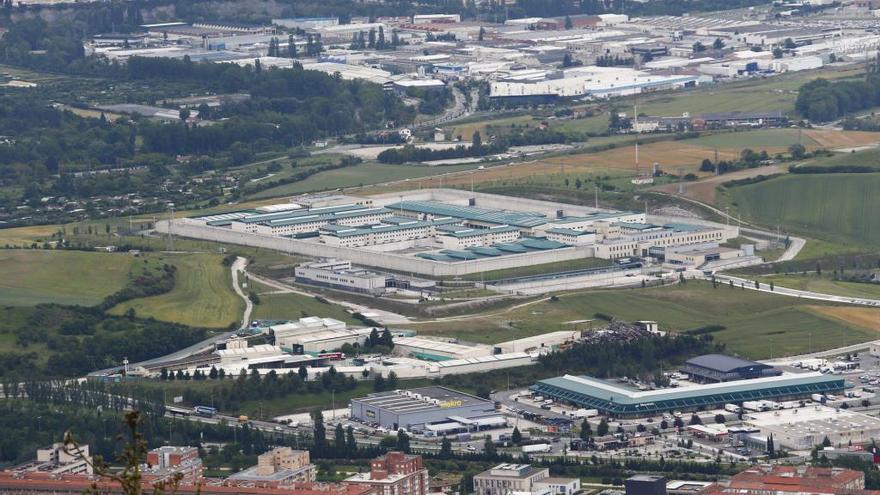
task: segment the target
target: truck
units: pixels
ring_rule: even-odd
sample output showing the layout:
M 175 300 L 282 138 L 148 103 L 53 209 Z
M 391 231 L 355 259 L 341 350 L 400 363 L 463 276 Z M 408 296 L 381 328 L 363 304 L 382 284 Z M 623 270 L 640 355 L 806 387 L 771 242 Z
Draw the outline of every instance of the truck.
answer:
M 583 409 L 583 408 L 575 411 L 572 415 L 576 418 L 590 418 L 595 417 L 599 415 L 599 411 L 596 409 Z
M 822 394 L 813 394 L 812 393 L 811 398 L 814 402 L 824 403 L 826 401 L 826 397 Z
M 522 452 L 526 454 L 539 453 L 547 453 L 551 452 L 552 448 L 550 444 L 544 443 L 538 443 L 540 444 L 525 445 L 521 447 Z
M 741 408 L 738 406 L 734 404 L 725 404 L 724 409 L 725 411 L 730 412 L 735 414 L 739 414 L 741 412 Z

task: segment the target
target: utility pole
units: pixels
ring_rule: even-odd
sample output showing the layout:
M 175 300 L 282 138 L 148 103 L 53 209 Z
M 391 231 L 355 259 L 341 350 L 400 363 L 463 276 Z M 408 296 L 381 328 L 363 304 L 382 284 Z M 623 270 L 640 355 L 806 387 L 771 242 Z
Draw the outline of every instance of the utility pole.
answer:
M 596 184 L 594 184 L 594 198 L 595 208 L 597 209 L 599 208 L 598 197 L 598 185 Z

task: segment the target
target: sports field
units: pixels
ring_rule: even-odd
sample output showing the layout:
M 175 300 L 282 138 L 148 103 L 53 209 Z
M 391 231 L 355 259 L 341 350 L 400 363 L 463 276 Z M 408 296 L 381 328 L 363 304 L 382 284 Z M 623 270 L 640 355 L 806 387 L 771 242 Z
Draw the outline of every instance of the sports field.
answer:
M 122 314 L 130 308 L 134 309 L 137 315 L 143 317 L 153 317 L 158 320 L 175 322 L 195 327 L 221 328 L 240 321 L 245 302 L 232 291 L 230 269 L 222 265 L 222 256 L 209 254 L 181 254 L 179 255 L 163 255 L 165 261 L 177 267 L 176 284 L 173 290 L 165 294 L 125 302 L 116 306 L 108 312 L 112 314 Z
M 875 248 L 880 244 L 880 215 L 875 214 L 880 210 L 880 174 L 848 174 L 786 175 L 755 184 L 733 187 L 725 191 L 723 198 L 741 214 L 743 218 L 767 226 L 781 225 L 799 233 L 838 244 L 853 243 Z
M 19 306 L 30 306 L 42 303 L 89 305 L 97 304 L 107 296 L 123 288 L 128 280 L 128 273 L 132 266 L 133 258 L 127 254 L 45 250 L 1 250 L 0 255 L 0 273 L 4 273 L 0 280 L 0 305 Z
M 492 343 L 563 329 L 587 329 L 592 324 L 581 321 L 595 318 L 597 313 L 629 321 L 652 320 L 659 322 L 661 330 L 682 331 L 713 325 L 723 325 L 725 329 L 712 333 L 713 337 L 727 346 L 730 351 L 754 358 L 790 355 L 878 338 L 878 329 L 817 311 L 827 306 L 793 298 L 749 291 L 721 285 L 715 290 L 709 282 L 691 281 L 683 285 L 651 289 L 603 290 L 560 295 L 557 302 L 545 301 L 472 319 L 452 319 L 448 322 L 409 325 L 421 333 L 445 335 L 468 341 Z

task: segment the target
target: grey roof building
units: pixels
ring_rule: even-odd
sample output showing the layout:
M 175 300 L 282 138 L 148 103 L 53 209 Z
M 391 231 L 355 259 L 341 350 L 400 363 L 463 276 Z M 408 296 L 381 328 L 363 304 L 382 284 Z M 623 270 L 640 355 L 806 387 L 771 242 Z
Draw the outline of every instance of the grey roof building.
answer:
M 721 382 L 781 375 L 781 371 L 769 365 L 722 354 L 706 354 L 687 360 L 681 368 L 681 371 L 689 375 L 692 381 L 703 383 Z
M 364 422 L 375 423 L 392 430 L 400 428 L 422 430 L 428 425 L 442 423 L 454 423 L 458 425 L 473 425 L 477 430 L 484 421 L 498 417 L 493 402 L 481 398 L 439 386 L 430 386 L 421 388 L 374 393 L 364 397 L 351 399 L 351 416 Z

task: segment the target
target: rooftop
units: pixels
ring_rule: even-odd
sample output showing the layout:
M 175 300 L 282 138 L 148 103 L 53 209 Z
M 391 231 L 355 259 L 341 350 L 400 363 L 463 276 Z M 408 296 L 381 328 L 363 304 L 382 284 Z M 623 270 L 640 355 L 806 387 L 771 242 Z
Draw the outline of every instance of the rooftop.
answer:
M 504 225 L 510 225 L 518 227 L 534 227 L 548 222 L 547 217 L 541 213 L 523 212 L 517 212 L 456 205 L 435 201 L 404 201 L 387 205 L 387 209 L 402 210 L 425 214 L 436 215 Z
M 361 398 L 351 399 L 367 405 L 384 409 L 399 414 L 408 414 L 422 412 L 435 409 L 447 409 L 480 405 L 492 406 L 490 401 L 440 386 L 430 386 L 421 388 L 375 393 Z
M 736 357 L 720 354 L 708 354 L 692 358 L 686 361 L 685 364 L 714 370 L 727 373 L 743 368 L 759 367 L 760 368 L 770 368 L 771 366 L 765 364 Z

